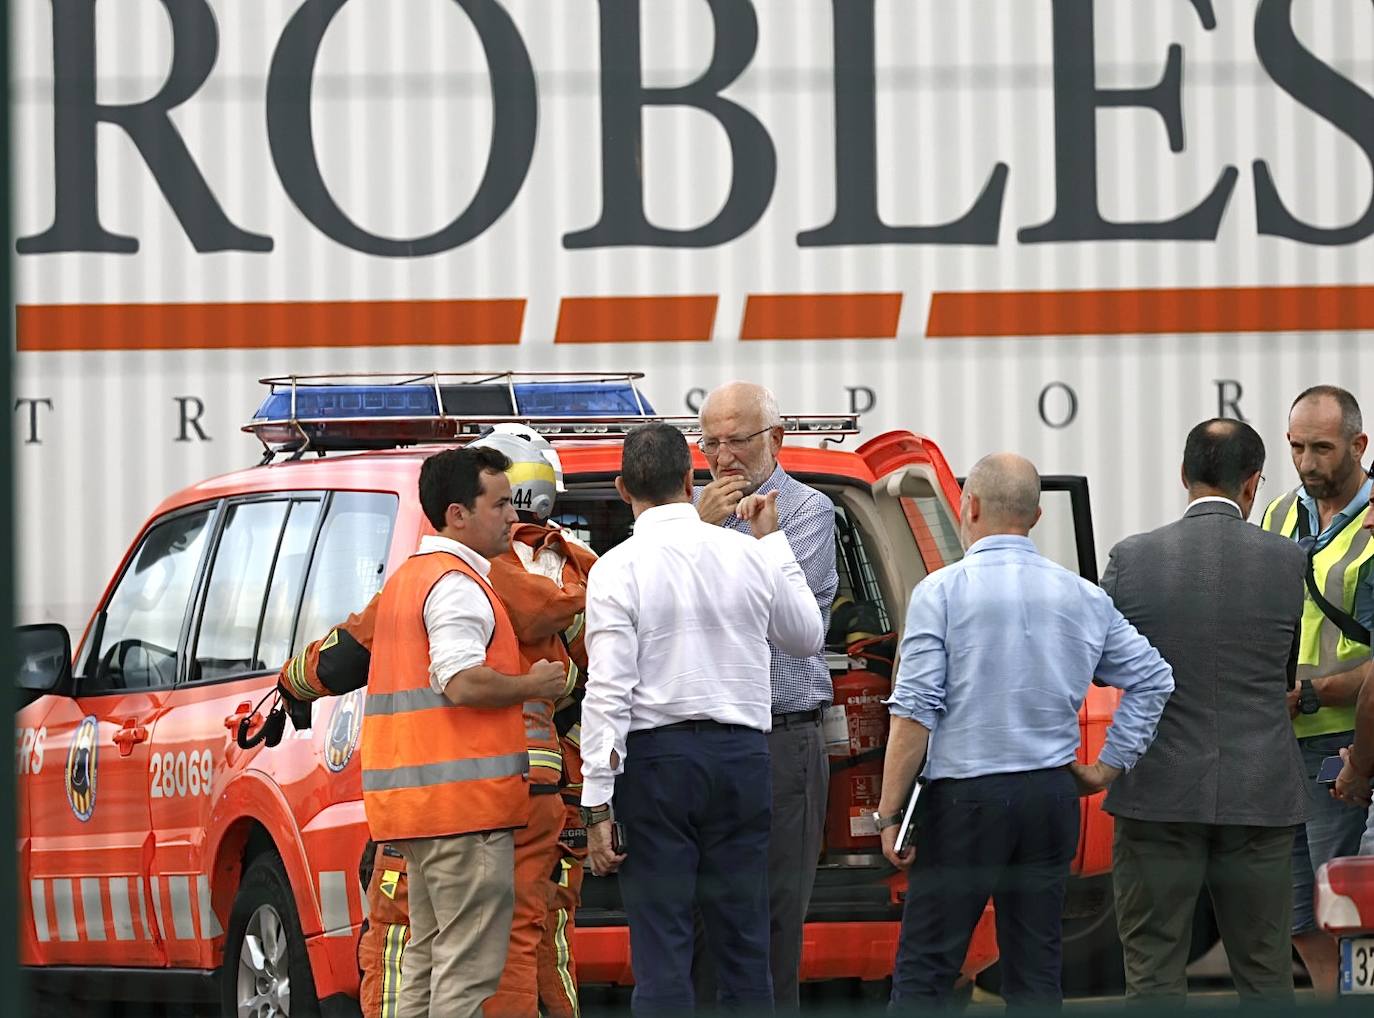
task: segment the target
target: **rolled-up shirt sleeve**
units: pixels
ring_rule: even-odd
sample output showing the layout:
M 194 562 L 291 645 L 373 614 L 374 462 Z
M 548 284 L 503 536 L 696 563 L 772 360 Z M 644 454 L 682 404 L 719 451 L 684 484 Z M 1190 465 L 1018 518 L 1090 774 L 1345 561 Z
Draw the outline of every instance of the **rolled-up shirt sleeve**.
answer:
M 639 681 L 636 620 L 628 580 L 618 569 L 607 569 L 604 561 L 590 572 L 587 588 L 585 624 L 588 671 L 581 721 L 582 743 L 583 805 L 594 806 L 609 802 L 613 796 L 615 778 L 623 769 L 626 753 L 625 741 L 631 719 L 632 694 Z
M 825 635 L 821 611 L 807 579 L 793 552 L 789 537 L 780 530 L 759 540 L 757 547 L 778 573 L 768 623 L 768 638 L 774 645 L 792 656 L 805 657 L 821 653 Z
M 443 695 L 449 681 L 459 672 L 483 664 L 495 629 L 495 618 L 490 601 L 473 578 L 454 570 L 442 576 L 431 589 L 424 604 L 424 621 L 428 636 L 430 655 L 430 684 L 435 693 Z
M 914 721 L 934 732 L 945 710 L 947 663 L 946 643 L 947 609 L 944 593 L 939 584 L 928 580 L 916 585 L 908 608 L 905 630 L 900 646 L 900 659 L 892 695 L 886 702 L 892 715 Z
M 1107 632 L 1101 658 L 1095 671 L 1096 676 L 1109 685 L 1123 690 L 1123 695 L 1113 717 L 1099 761 L 1110 766 L 1126 770 L 1131 769 L 1153 742 L 1162 712 L 1174 688 L 1172 668 L 1153 647 L 1108 600 L 1105 608 L 1109 613 Z

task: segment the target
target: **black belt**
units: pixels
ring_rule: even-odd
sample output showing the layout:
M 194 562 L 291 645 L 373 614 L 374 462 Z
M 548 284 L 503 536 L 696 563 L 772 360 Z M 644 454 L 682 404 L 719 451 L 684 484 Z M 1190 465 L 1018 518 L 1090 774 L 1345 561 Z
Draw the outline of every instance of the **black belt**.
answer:
M 724 723 L 708 719 L 693 719 L 630 733 L 630 737 L 653 733 L 680 730 L 758 732 L 758 730 L 745 725 Z
M 820 724 L 825 708 L 818 707 L 810 710 L 777 714 L 773 714 L 772 723 L 774 730 L 799 726 L 805 724 Z
M 557 794 L 560 790 L 560 786 L 556 784 L 531 784 L 529 787 L 529 795 L 534 796 Z

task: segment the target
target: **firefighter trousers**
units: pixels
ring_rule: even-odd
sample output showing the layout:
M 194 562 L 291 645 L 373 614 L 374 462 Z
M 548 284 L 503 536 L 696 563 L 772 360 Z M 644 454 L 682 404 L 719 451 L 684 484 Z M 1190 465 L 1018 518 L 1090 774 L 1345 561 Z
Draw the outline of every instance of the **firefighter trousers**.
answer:
M 554 887 L 551 874 L 560 857 L 559 837 L 563 828 L 566 813 L 562 798 L 556 794 L 533 794 L 528 826 L 515 832 L 514 866 L 515 902 L 506 964 L 497 990 L 483 1006 L 484 1018 L 538 1018 L 538 950 L 546 930 Z
M 386 845 L 377 845 L 367 890 L 368 916 L 358 944 L 358 961 L 361 975 L 360 1002 L 363 1018 L 396 1018 L 404 951 L 409 938 L 409 911 L 405 861 L 395 849 Z
M 565 850 L 558 864 L 554 895 L 538 956 L 538 979 L 539 999 L 547 1018 L 581 1018 L 577 987 L 576 965 L 572 950 L 576 910 L 579 903 L 584 874 L 583 860 Z

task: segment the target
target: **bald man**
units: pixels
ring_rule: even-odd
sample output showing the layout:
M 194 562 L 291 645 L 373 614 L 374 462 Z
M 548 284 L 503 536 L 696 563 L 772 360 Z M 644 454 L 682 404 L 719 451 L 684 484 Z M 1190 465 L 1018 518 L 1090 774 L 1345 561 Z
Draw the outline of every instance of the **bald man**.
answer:
M 1059 1005 L 1062 958 L 1061 915 L 1070 863 L 1076 853 L 1079 824 L 1078 795 L 1099 792 L 1135 763 L 1149 746 L 1174 683 L 1170 667 L 1098 588 L 1040 555 L 1027 535 L 1040 517 L 1038 472 L 1025 458 L 1006 453 L 984 457 L 971 470 L 960 501 L 960 538 L 966 557 L 925 578 L 912 593 L 894 688 L 878 821 L 886 858 L 911 872 L 893 978 L 893 1005 L 947 1004 L 974 928 L 989 897 L 994 900 L 1006 1002 L 1013 1005 Z M 1088 766 L 1076 762 L 1080 738 L 1078 711 L 1094 676 L 1125 691 L 1099 759 Z M 896 832 L 917 773 L 928 783 L 918 801 L 918 852 L 897 853 Z
M 821 845 L 829 782 L 829 762 L 821 730 L 822 711 L 832 702 L 833 690 L 824 654 L 798 658 L 770 644 L 772 728 L 768 738 L 772 767 L 772 802 L 769 849 L 770 966 L 776 1008 L 784 1013 L 798 1010 L 803 927 L 813 887 Z M 712 481 L 695 493 L 696 508 L 703 521 L 749 534 L 749 524 L 735 515 L 735 507 L 746 495 L 776 493 L 779 524 L 821 609 L 826 628 L 837 587 L 834 505 L 828 496 L 786 474 L 777 461 L 785 430 L 773 394 L 761 385 L 732 381 L 709 392 L 700 409 L 702 437 L 698 444 L 712 473 Z M 694 982 L 699 1003 L 716 1000 L 715 981 L 699 930 Z

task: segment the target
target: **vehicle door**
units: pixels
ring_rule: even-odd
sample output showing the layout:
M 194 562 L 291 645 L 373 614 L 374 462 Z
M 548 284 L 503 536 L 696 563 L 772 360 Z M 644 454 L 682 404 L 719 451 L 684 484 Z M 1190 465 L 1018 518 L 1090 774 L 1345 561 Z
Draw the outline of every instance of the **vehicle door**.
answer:
M 72 695 L 50 697 L 40 761 L 21 780 L 21 794 L 27 795 L 31 829 L 28 900 L 41 963 L 95 966 L 157 966 L 166 963 L 152 911 L 148 878 L 153 849 L 148 783 L 151 737 L 166 708 L 184 653 L 187 619 L 218 509 L 203 505 L 171 513 L 150 525 L 138 542 L 92 624 L 85 646 L 78 653 Z
M 249 766 L 267 769 L 290 803 L 326 805 L 340 796 L 324 786 L 332 776 L 313 751 L 312 730 L 297 731 L 288 723 L 280 747 L 241 749 L 234 738 L 240 723 L 274 687 L 276 674 L 297 645 L 321 635 L 380 590 L 397 502 L 395 494 L 317 492 L 249 497 L 228 503 L 191 626 L 185 672 L 171 699 L 177 708 L 169 713 L 155 738 L 153 769 L 161 784 L 150 791 L 151 813 L 158 840 L 152 868 L 168 952 L 173 964 L 212 967 L 232 902 L 233 886 L 215 881 L 208 837 L 218 797 L 233 778 Z M 327 615 L 330 621 L 315 633 L 316 618 Z M 331 712 L 338 701 L 328 701 L 317 709 Z
M 1099 576 L 1087 478 L 1065 474 L 1042 476 L 1042 519 L 1030 533 L 1041 553 L 1096 584 Z M 1074 872 L 1084 877 L 1105 874 L 1111 870 L 1112 818 L 1100 808 L 1105 792 L 1083 800 L 1082 823 Z M 1095 682 L 1089 688 L 1079 716 L 1082 736 L 1078 758 L 1084 763 L 1096 760 L 1104 745 L 1111 718 L 1121 699 L 1121 690 Z
M 244 754 L 233 740 L 239 722 L 274 684 L 274 675 L 284 659 L 312 540 L 319 520 L 320 496 L 275 495 L 228 500 L 223 509 L 189 626 L 186 655 L 152 743 L 149 776 L 149 803 L 156 842 L 150 869 L 150 894 L 171 966 L 208 967 L 210 946 L 222 933 L 230 902 L 212 901 L 213 873 L 205 851 L 213 807 L 229 773 L 242 764 Z

